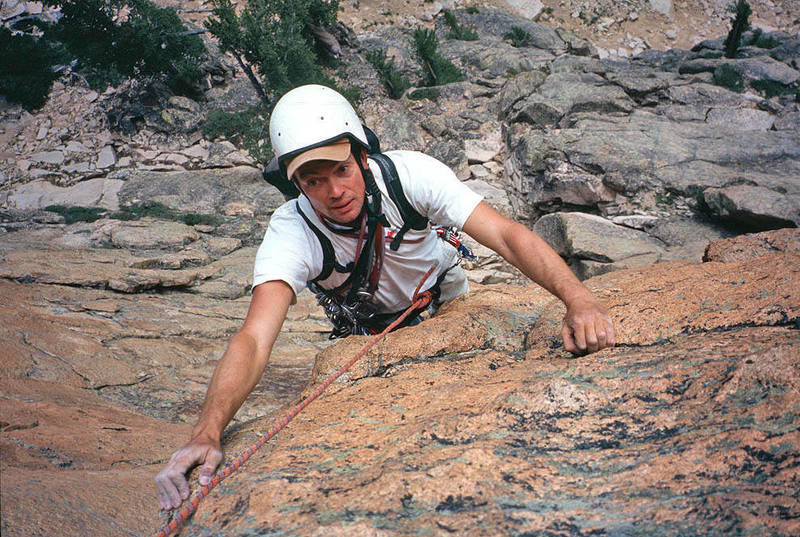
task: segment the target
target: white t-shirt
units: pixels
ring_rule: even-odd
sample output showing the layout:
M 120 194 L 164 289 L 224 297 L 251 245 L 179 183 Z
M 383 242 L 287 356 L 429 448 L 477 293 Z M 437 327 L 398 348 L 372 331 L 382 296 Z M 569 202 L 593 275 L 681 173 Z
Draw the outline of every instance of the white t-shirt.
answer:
M 323 268 L 323 252 L 318 238 L 305 222 L 297 210 L 296 202 L 313 224 L 329 238 L 334 249 L 337 263 L 344 266 L 353 261 L 357 239 L 333 232 L 321 222 L 304 194 L 297 199 L 288 201 L 274 212 L 255 260 L 253 287 L 268 281 L 283 280 L 298 294 L 305 287 L 307 282 L 317 277 Z M 410 151 L 391 151 L 386 153 L 394 163 L 406 197 L 415 210 L 435 224 L 460 229 L 481 200 L 481 196 L 462 184 L 449 167 L 437 160 L 422 153 Z M 423 275 L 433 264 L 440 264 L 421 289 L 425 290 L 434 284 L 439 274 L 450 267 L 450 253 L 443 249 L 435 231 L 430 227 L 424 230 L 407 230 L 397 252 L 390 249 L 391 238 L 384 239 L 384 259 L 378 287 L 374 299 L 382 312 L 396 312 L 408 307 L 412 295 Z M 382 195 L 382 210 L 390 225 L 384 232 L 398 233 L 403 224 L 399 210 L 389 196 L 378 165 L 370 159 L 369 164 Z M 345 280 L 349 274 L 334 272 L 320 285 L 327 289 L 334 288 Z

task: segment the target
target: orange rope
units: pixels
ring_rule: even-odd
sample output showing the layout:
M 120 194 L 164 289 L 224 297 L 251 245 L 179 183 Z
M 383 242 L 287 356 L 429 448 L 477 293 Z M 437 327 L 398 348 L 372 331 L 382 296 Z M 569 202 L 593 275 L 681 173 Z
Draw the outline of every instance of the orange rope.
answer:
M 434 270 L 434 265 L 425 274 L 415 290 L 411 304 L 407 310 L 363 347 L 354 357 L 332 374 L 308 396 L 269 430 L 267 434 L 262 436 L 236 459 L 213 477 L 210 483 L 202 488 L 178 514 L 156 537 L 166 537 L 176 531 L 191 515 L 197 508 L 201 500 L 205 497 L 221 482 L 239 468 L 260 448 L 270 439 L 276 435 L 305 408 L 320 395 L 331 384 L 347 371 L 357 361 L 365 355 L 392 330 L 397 326 L 413 311 L 429 304 L 432 297 L 430 291 L 419 293 L 421 287 Z

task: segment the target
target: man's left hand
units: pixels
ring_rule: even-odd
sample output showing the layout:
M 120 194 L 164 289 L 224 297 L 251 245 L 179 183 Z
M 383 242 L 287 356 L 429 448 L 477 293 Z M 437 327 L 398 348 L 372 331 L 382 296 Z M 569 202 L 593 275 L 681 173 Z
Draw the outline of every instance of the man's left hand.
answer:
M 583 299 L 569 303 L 562 328 L 562 337 L 565 350 L 577 355 L 592 353 L 604 348 L 615 346 L 615 333 L 613 323 L 606 309 L 594 299 Z

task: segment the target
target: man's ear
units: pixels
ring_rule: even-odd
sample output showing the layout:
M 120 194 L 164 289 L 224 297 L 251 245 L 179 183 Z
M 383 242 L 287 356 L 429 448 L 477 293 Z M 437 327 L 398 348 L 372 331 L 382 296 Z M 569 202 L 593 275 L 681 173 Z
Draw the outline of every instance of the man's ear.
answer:
M 361 147 L 360 150 L 360 155 L 362 166 L 365 167 L 368 165 L 368 154 L 366 148 Z

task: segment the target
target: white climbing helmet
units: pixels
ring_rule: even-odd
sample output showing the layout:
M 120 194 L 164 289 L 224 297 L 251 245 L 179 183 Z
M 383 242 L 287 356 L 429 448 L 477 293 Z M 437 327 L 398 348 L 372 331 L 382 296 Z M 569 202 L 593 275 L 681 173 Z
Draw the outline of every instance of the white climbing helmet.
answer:
M 295 158 L 313 149 L 332 145 L 332 142 L 346 138 L 368 148 L 368 141 L 360 120 L 347 99 L 333 89 L 320 85 L 305 85 L 291 90 L 279 99 L 272 112 L 269 124 L 270 138 L 273 150 L 278 160 L 287 170 L 287 175 L 290 179 L 295 169 L 304 162 L 318 158 L 326 158 L 323 151 L 319 157 L 313 154 L 304 155 L 302 159 Z M 345 160 L 349 154 L 349 146 L 344 158 L 335 160 Z M 335 151 L 326 155 L 341 154 Z M 342 144 L 336 144 L 343 150 Z

